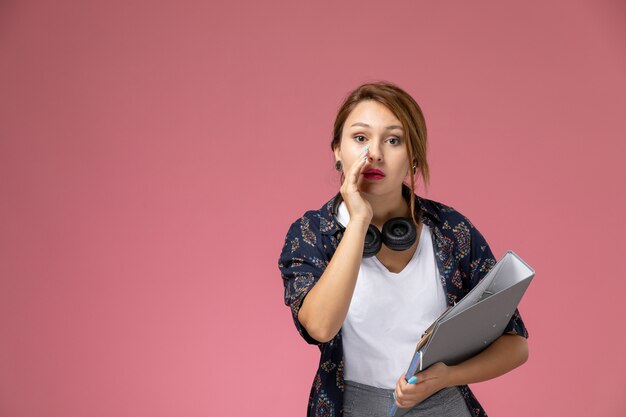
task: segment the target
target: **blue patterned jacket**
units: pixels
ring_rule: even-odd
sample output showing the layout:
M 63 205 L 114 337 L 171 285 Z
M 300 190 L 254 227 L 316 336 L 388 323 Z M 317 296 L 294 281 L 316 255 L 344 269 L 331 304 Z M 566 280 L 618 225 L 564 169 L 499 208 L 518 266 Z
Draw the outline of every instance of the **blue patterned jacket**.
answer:
M 295 325 L 299 333 L 308 343 L 318 345 L 322 354 L 310 393 L 307 417 L 338 417 L 343 415 L 343 354 L 341 329 L 333 339 L 325 343 L 321 343 L 312 338 L 298 320 L 298 312 L 305 296 L 321 276 L 338 246 L 340 235 L 332 214 L 332 198 L 318 210 L 311 210 L 292 223 L 288 231 L 278 264 L 284 284 L 284 303 L 290 307 Z M 416 218 L 429 226 L 442 282 L 447 298 L 448 305 L 452 305 L 459 300 L 481 280 L 496 262 L 491 250 L 482 235 L 467 218 L 451 207 L 415 195 Z M 477 417 L 486 417 L 486 413 L 467 385 L 458 386 L 471 413 Z M 527 338 L 528 334 L 519 312 L 516 310 L 504 333 L 517 334 Z M 411 190 L 403 185 L 405 192 Z

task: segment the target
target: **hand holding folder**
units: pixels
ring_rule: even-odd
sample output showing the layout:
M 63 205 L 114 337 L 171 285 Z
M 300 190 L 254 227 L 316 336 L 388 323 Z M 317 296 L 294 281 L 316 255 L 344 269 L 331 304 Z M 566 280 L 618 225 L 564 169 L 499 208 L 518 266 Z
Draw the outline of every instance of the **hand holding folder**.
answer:
M 406 373 L 408 379 L 437 362 L 443 362 L 447 365 L 455 365 L 481 352 L 501 335 L 509 322 L 527 288 L 536 272 L 513 252 L 509 250 L 476 286 L 457 303 L 446 310 L 426 331 L 418 343 L 413 357 Z M 402 416 L 410 409 L 398 409 L 395 402 L 390 411 L 390 416 Z

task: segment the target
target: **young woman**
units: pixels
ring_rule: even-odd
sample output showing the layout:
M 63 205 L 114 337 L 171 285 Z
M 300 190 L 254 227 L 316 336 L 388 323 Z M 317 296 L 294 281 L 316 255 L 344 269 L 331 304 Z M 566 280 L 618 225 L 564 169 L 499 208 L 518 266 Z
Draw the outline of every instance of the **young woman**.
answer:
M 309 399 L 307 416 L 387 416 L 393 403 L 402 408 L 412 408 L 406 416 L 487 416 L 467 385 L 499 376 L 523 364 L 528 358 L 527 331 L 517 310 L 503 335 L 478 355 L 454 366 L 438 362 L 407 381 L 404 375 L 418 341 L 428 326 L 449 306 L 459 300 L 480 281 L 496 262 L 486 240 L 467 218 L 449 206 L 420 197 L 413 191 L 418 177 L 428 184 L 429 174 L 426 152 L 426 125 L 420 108 L 410 95 L 390 82 L 363 84 L 348 95 L 337 115 L 331 145 L 341 179 L 340 191 L 319 209 L 308 211 L 290 226 L 278 261 L 285 288 L 285 302 L 291 309 L 295 326 L 306 342 L 320 346 L 321 358 Z

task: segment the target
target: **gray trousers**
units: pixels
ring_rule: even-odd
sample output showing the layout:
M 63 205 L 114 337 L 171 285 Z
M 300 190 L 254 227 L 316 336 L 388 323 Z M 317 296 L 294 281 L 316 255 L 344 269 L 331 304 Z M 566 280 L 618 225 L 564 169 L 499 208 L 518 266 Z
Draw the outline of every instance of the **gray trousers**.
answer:
M 343 381 L 345 386 L 343 407 L 344 411 L 344 417 L 388 417 L 391 407 L 394 402 L 392 389 L 386 389 L 374 387 L 351 381 Z M 409 417 L 422 417 L 426 416 L 447 417 L 472 417 L 458 387 L 449 387 L 441 390 L 414 407 L 404 416 Z

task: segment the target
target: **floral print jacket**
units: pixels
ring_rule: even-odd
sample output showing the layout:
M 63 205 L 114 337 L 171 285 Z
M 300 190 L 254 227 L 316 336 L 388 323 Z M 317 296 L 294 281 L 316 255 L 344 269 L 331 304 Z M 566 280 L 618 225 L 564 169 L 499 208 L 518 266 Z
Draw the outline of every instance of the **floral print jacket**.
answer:
M 298 320 L 298 312 L 306 295 L 321 276 L 336 250 L 341 236 L 332 214 L 332 198 L 318 210 L 310 210 L 292 223 L 288 231 L 278 262 L 284 285 L 284 302 L 290 308 L 296 328 L 302 337 L 310 344 L 318 345 L 321 352 L 320 363 L 310 392 L 307 417 L 338 417 L 343 415 L 343 355 L 341 330 L 331 341 L 321 343 L 312 338 Z M 448 306 L 456 303 L 481 280 L 496 262 L 491 250 L 482 235 L 467 218 L 451 207 L 415 195 L 417 219 L 430 227 L 442 285 L 447 296 Z M 477 417 L 486 417 L 486 413 L 467 385 L 458 386 L 471 413 Z M 517 334 L 527 338 L 528 333 L 517 309 L 503 333 Z M 403 185 L 405 193 L 411 189 Z

